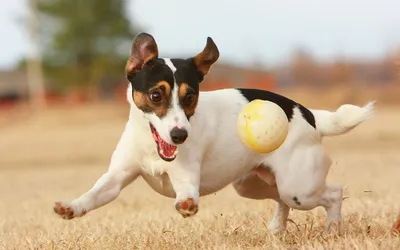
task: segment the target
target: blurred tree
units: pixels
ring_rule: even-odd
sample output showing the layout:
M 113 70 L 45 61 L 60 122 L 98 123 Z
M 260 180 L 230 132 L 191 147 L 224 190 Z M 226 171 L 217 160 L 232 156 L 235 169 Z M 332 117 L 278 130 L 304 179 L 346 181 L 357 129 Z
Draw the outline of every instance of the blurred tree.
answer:
M 314 85 L 319 83 L 318 74 L 319 72 L 318 67 L 318 63 L 314 59 L 310 52 L 301 48 L 297 48 L 293 53 L 290 64 L 291 72 L 292 70 L 293 79 L 297 85 Z
M 396 76 L 396 83 L 399 84 L 400 84 L 400 48 L 393 54 L 395 54 L 395 58 L 396 72 L 397 73 Z
M 40 30 L 44 70 L 47 77 L 55 87 L 63 89 L 80 88 L 86 92 L 93 87 L 97 86 L 105 79 L 122 79 L 124 72 L 124 68 L 128 55 L 132 39 L 137 30 L 131 24 L 127 17 L 125 0 L 37 0 L 40 17 Z
M 351 80 L 353 70 L 351 65 L 348 63 L 343 59 L 339 59 L 335 61 L 334 61 L 332 65 L 330 65 L 331 76 L 330 83 L 336 85 L 340 85 L 349 84 Z

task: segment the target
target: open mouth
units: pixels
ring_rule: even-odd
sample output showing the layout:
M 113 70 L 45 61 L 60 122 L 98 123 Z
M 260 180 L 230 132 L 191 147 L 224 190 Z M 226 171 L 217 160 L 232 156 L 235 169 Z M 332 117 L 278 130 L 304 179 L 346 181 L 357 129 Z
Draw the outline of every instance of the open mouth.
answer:
M 177 147 L 166 142 L 162 139 L 157 131 L 154 126 L 150 123 L 150 127 L 152 134 L 153 138 L 155 141 L 157 145 L 157 151 L 160 157 L 161 158 L 166 161 L 172 161 L 175 159 L 178 152 Z

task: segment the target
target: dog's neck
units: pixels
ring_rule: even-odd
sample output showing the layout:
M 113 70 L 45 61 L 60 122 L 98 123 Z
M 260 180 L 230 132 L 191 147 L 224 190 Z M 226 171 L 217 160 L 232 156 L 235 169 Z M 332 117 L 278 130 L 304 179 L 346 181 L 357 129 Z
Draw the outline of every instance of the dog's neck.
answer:
M 134 103 L 130 104 L 129 120 L 131 121 L 132 125 L 134 125 L 136 129 L 139 129 L 145 131 L 149 131 L 149 122 L 145 117 L 143 112 L 139 109 L 137 107 Z
M 149 123 L 145 117 L 144 118 L 144 113 L 138 108 L 137 107 L 133 100 L 132 95 L 132 87 L 130 83 L 127 90 L 127 99 L 129 103 L 130 107 L 129 116 L 129 120 L 132 126 L 135 126 L 137 130 L 138 129 L 148 132 L 149 130 Z

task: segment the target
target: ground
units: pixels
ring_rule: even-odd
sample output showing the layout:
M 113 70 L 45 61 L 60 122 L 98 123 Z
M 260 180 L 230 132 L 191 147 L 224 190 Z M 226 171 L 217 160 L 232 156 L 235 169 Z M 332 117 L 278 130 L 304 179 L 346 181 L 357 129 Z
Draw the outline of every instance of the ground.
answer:
M 291 211 L 290 218 L 294 221 L 289 223 L 287 232 L 275 238 L 268 230 L 266 225 L 273 214 L 275 203 L 269 200 L 255 201 L 239 197 L 230 186 L 213 195 L 201 198 L 198 214 L 192 218 L 183 219 L 173 208 L 173 200 L 155 193 L 140 179 L 126 188 L 117 200 L 80 218 L 68 221 L 60 218 L 53 211 L 53 202 L 60 200 L 71 200 L 89 189 L 101 174 L 107 170 L 110 157 L 123 129 L 128 110 L 126 105 L 105 105 L 82 108 L 54 108 L 45 112 L 32 113 L 28 110 L 0 115 L 0 249 L 314 249 L 400 249 L 400 238 L 390 236 L 390 228 L 400 211 L 400 153 L 399 149 L 400 133 L 399 127 L 400 116 L 399 107 L 378 107 L 376 118 L 363 124 L 349 134 L 325 139 L 324 143 L 330 152 L 334 162 L 327 181 L 342 184 L 345 188 L 345 199 L 343 204 L 344 232 L 341 236 L 324 234 L 325 211 L 319 207 L 309 212 Z

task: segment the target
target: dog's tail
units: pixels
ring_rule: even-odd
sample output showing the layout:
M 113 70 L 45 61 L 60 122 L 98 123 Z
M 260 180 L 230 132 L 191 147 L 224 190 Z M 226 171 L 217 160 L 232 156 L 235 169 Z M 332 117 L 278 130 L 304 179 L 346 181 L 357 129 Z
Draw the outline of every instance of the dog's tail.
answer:
M 322 136 L 333 136 L 343 134 L 351 130 L 361 123 L 371 118 L 373 114 L 375 101 L 373 101 L 362 107 L 356 106 L 355 105 L 345 104 L 341 106 L 334 112 L 323 110 L 311 110 L 315 118 L 316 124 L 316 128 Z

